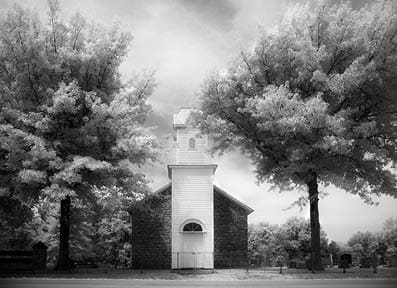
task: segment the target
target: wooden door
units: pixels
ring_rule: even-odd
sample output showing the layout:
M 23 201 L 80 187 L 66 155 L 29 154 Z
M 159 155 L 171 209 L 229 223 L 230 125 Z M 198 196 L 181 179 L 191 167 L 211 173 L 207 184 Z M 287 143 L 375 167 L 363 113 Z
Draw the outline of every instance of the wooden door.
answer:
M 182 251 L 180 256 L 181 260 L 181 268 L 203 268 L 204 266 L 202 254 L 203 250 L 203 233 L 183 233 L 182 240 Z

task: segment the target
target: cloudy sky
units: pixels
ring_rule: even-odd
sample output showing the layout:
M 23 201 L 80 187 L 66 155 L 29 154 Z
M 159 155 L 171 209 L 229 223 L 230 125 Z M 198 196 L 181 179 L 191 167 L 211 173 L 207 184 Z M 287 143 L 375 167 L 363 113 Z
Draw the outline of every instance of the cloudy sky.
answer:
M 270 28 L 278 23 L 289 1 L 277 0 L 258 1 L 231 0 L 219 1 L 203 0 L 141 0 L 64 0 L 62 6 L 64 19 L 78 11 L 89 19 L 107 25 L 118 22 L 123 30 L 131 32 L 134 36 L 133 45 L 121 69 L 126 78 L 134 72 L 144 70 L 155 70 L 158 86 L 150 101 L 153 107 L 153 113 L 149 121 L 149 125 L 157 126 L 155 133 L 163 138 L 172 134 L 172 115 L 181 107 L 197 103 L 196 96 L 201 84 L 210 73 L 224 69 L 241 51 L 251 48 L 260 30 Z M 248 220 L 252 223 L 264 221 L 276 224 L 284 222 L 288 218 L 294 216 L 308 217 L 307 209 L 301 211 L 297 208 L 285 210 L 300 194 L 299 192 L 284 192 L 270 191 L 270 185 L 257 185 L 251 162 L 236 151 L 213 159 L 219 165 L 216 174 L 216 184 L 247 204 L 255 210 Z M 397 200 L 387 197 L 378 198 L 379 206 L 367 206 L 358 197 L 332 187 L 320 188 L 329 195 L 320 201 L 320 221 L 329 238 L 336 241 L 345 242 L 355 231 L 379 231 L 385 219 L 396 215 Z M 0 9 L 4 9 L 16 3 L 36 9 L 39 14 L 45 17 L 47 9 L 46 0 L 0 0 Z M 167 183 L 166 166 L 167 159 L 157 167 L 145 167 L 155 189 Z M 352 4 L 358 8 L 366 1 L 356 0 Z

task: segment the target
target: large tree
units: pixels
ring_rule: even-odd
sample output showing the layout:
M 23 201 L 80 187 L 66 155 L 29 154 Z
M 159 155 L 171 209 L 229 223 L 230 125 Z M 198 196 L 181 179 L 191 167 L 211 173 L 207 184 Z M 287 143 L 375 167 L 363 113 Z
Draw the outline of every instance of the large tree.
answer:
M 271 181 L 283 190 L 306 187 L 310 208 L 312 270 L 321 269 L 320 252 L 320 228 L 318 206 L 319 185 L 333 184 L 359 196 L 369 203 L 373 202 L 370 196 L 384 194 L 396 197 L 396 177 L 390 165 L 396 161 L 397 95 L 396 91 L 397 61 L 397 20 L 396 6 L 390 1 L 379 1 L 354 11 L 348 1 L 333 5 L 326 1 L 312 1 L 313 5 L 297 5 L 287 13 L 280 25 L 271 31 L 263 32 L 253 51 L 245 53 L 226 70 L 208 79 L 201 92 L 201 107 L 205 121 L 204 128 L 214 136 L 215 150 L 222 151 L 234 146 L 241 147 L 243 152 L 251 158 L 256 166 L 256 173 L 259 181 Z
M 37 15 L 26 9 L 16 7 L 0 20 L 0 140 L 0 166 L 1 210 L 7 209 L 14 200 L 24 207 L 30 207 L 42 197 L 48 197 L 60 201 L 60 232 L 58 268 L 65 269 L 69 267 L 69 242 L 72 199 L 84 202 L 95 201 L 95 186 L 114 186 L 124 189 L 141 186 L 134 183 L 145 183 L 145 177 L 133 168 L 155 157 L 157 144 L 143 124 L 150 110 L 147 100 L 155 85 L 152 75 L 140 76 L 126 82 L 122 81 L 118 69 L 128 51 L 131 39 L 130 35 L 119 31 L 118 27 L 105 28 L 95 24 L 89 25 L 81 15 L 75 14 L 68 23 L 61 20 L 59 1 L 49 0 L 48 22 L 43 23 Z

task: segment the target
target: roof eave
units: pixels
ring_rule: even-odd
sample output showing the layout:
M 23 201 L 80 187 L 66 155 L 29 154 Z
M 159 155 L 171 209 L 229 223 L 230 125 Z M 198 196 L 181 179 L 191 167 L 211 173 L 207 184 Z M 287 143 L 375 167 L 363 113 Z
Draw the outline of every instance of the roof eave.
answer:
M 172 179 L 172 168 L 193 168 L 204 167 L 208 167 L 213 168 L 213 173 L 215 173 L 215 171 L 218 165 L 214 164 L 169 164 L 171 165 L 167 165 L 168 173 L 168 178 L 171 179 Z
M 255 210 L 253 209 L 239 200 L 234 197 L 222 189 L 215 185 L 214 186 L 214 190 L 215 190 L 220 193 L 224 196 L 226 197 L 230 200 L 234 202 L 240 206 L 245 210 L 247 211 L 247 215 L 251 214 Z

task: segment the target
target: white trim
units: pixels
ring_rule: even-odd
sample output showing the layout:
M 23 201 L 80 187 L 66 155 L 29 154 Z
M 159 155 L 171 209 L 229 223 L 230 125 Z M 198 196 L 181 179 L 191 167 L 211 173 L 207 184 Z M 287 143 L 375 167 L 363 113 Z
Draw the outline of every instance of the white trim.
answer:
M 217 167 L 217 165 L 215 164 L 169 164 L 168 166 L 167 164 L 168 171 L 168 175 L 169 179 L 172 179 L 172 169 L 175 168 L 187 168 L 191 169 L 204 168 L 212 168 L 213 170 L 213 174 L 214 174 Z
M 180 233 L 191 233 L 196 234 L 206 233 L 207 231 L 207 230 L 203 222 L 195 218 L 190 218 L 186 220 L 180 225 L 179 230 Z M 198 224 L 202 227 L 202 231 L 183 231 L 183 229 L 186 224 L 190 223 L 192 222 Z

